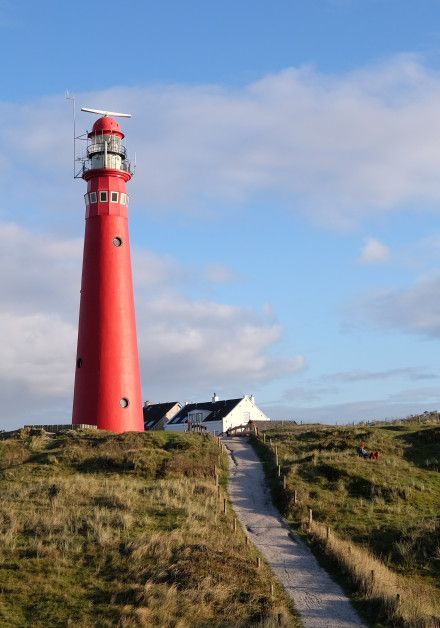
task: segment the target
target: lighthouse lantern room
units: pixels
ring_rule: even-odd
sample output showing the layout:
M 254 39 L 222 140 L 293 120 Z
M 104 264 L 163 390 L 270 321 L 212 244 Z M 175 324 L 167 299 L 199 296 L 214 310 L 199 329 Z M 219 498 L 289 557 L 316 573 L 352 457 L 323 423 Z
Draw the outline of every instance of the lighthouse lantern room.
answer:
M 126 184 L 133 174 L 122 142 L 124 135 L 115 117 L 129 117 L 129 114 L 119 114 L 84 108 L 83 111 L 102 115 L 95 122 L 91 131 L 87 135 L 87 153 L 80 159 L 82 166 L 79 176 L 87 182 L 87 192 L 85 196 L 85 232 L 73 408 L 73 423 L 95 425 L 99 428 L 116 432 L 143 431 L 143 421 L 140 378 L 128 225 L 128 199 Z

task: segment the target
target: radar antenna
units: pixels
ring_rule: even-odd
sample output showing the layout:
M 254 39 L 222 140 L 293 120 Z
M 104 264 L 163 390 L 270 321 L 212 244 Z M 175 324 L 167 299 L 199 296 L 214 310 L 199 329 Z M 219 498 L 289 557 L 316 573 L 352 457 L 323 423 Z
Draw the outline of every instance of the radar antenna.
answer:
M 82 106 L 81 111 L 95 114 L 104 116 L 104 117 L 108 116 L 117 117 L 130 118 L 132 114 L 124 113 L 107 111 L 90 108 L 83 107 Z

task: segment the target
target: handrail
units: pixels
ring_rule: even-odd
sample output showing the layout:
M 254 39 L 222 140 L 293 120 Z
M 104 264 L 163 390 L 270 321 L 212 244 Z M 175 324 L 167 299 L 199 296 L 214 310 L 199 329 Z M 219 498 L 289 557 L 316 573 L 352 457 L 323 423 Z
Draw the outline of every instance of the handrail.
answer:
M 116 169 L 114 166 L 104 165 L 99 167 L 98 169 L 105 169 L 120 170 L 128 173 L 133 175 L 133 171 L 131 169 L 131 162 L 127 160 L 121 162 L 121 163 Z M 94 170 L 97 168 L 93 168 L 89 159 L 84 159 L 83 161 L 82 174 L 87 171 Z
M 99 153 L 105 153 L 105 144 L 107 152 L 118 154 L 126 158 L 126 148 L 118 142 L 100 142 L 98 143 L 94 143 L 87 146 L 87 154 L 89 157 L 94 154 Z

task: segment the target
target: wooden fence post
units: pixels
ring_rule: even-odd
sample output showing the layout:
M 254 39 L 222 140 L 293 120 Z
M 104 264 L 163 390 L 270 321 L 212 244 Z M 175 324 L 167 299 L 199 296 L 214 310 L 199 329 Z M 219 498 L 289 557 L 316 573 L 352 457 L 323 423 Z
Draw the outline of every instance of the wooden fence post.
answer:
M 309 526 L 311 526 L 313 522 L 313 512 L 311 508 L 309 506 L 308 511 L 308 522 Z
M 261 558 L 259 557 L 257 557 L 257 568 L 260 569 L 261 565 Z
M 223 503 L 223 513 L 226 514 L 227 508 L 227 502 L 226 498 L 224 498 Z
M 217 486 L 217 495 L 219 499 L 221 495 L 221 489 L 219 483 Z
M 298 500 L 297 499 L 297 492 L 298 491 L 294 490 L 293 501 L 294 505 L 296 505 Z
M 273 583 L 271 583 L 270 588 L 270 594 L 272 601 L 274 597 L 274 587 Z
M 328 542 L 330 534 L 330 530 L 329 526 L 326 526 L 326 539 Z
M 266 440 L 266 433 L 263 433 L 263 441 L 265 444 Z
M 233 529 L 234 534 L 236 533 L 237 529 L 237 520 L 234 516 Z
M 286 480 L 286 475 L 283 475 L 283 488 L 285 491 L 287 483 Z
M 278 467 L 277 471 L 278 477 L 281 477 L 281 468 L 279 464 L 278 463 Z

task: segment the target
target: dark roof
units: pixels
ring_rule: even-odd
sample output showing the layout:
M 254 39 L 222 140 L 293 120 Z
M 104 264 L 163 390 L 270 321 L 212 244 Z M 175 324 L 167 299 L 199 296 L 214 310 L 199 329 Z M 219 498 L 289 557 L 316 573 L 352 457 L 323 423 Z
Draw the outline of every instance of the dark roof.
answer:
M 146 428 L 151 429 L 179 402 L 175 401 L 163 403 L 153 404 L 143 407 L 143 412 L 144 424 Z
M 189 413 L 194 410 L 203 410 L 211 412 L 204 420 L 204 422 L 213 421 L 219 421 L 229 414 L 232 410 L 243 398 L 238 399 L 222 400 L 211 402 L 191 403 L 184 406 L 169 422 L 169 424 L 180 424 L 185 423 Z

